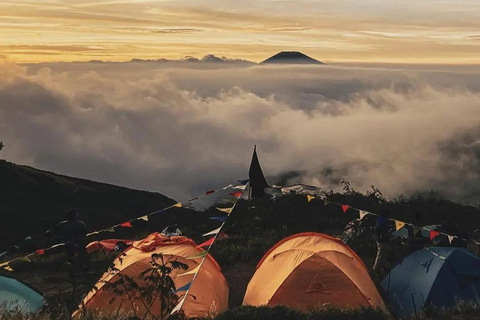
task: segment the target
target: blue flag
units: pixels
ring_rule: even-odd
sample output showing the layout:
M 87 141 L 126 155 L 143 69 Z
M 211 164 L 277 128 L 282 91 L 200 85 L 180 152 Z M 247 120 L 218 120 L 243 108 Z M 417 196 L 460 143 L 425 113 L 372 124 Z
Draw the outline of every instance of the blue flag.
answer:
M 210 220 L 217 220 L 223 222 L 225 222 L 226 221 L 228 217 L 226 216 L 216 216 L 214 217 L 209 217 Z

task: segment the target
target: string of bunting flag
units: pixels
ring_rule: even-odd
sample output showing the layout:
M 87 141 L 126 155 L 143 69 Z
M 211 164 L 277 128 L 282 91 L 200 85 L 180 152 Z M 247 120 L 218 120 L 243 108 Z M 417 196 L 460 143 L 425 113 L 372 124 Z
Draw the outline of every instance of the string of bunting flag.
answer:
M 124 222 L 106 228 L 91 232 L 86 235 L 87 237 L 99 234 L 105 232 L 115 232 L 116 228 L 120 227 L 123 228 L 133 228 L 132 222 L 140 220 L 149 221 L 149 217 L 153 215 L 163 213 L 173 208 L 180 208 L 184 206 L 183 202 L 178 202 L 170 206 L 147 214 L 139 217 L 134 218 Z M 65 245 L 65 243 L 58 243 L 43 249 L 39 249 L 26 255 L 20 257 L 16 257 L 0 264 L 0 269 L 3 269 L 7 271 L 14 271 L 9 265 L 9 263 L 15 260 L 21 260 L 31 262 L 30 257 L 37 255 L 43 255 L 49 251 L 56 249 Z M 230 189 L 231 188 L 244 190 L 249 180 L 246 179 L 236 181 L 241 184 L 237 186 L 230 184 L 222 188 L 214 190 L 208 190 L 203 194 L 190 199 L 185 202 L 190 203 L 198 200 L 202 197 L 211 195 L 217 192 Z
M 371 212 L 356 208 L 346 204 L 336 203 L 338 202 L 329 201 L 325 198 L 322 197 L 321 200 L 323 200 L 325 205 L 332 204 L 340 206 L 345 214 L 350 210 L 354 210 L 358 211 L 359 215 L 358 220 L 362 220 L 365 216 L 370 215 L 377 217 L 377 219 L 385 219 L 385 221 L 389 220 L 395 223 L 395 230 L 397 231 L 405 227 L 405 226 L 409 226 L 413 228 L 413 234 L 415 235 L 422 230 L 428 231 L 430 242 L 436 238 L 441 235 L 446 236 L 450 244 L 455 239 L 466 242 L 470 241 L 467 239 L 452 235 L 442 232 L 436 230 L 432 230 L 406 222 L 399 220 L 390 218 L 386 218 L 380 215 Z M 306 195 L 307 199 L 307 202 L 311 202 L 313 200 L 318 198 L 310 195 Z M 473 240 L 469 240 L 473 243 L 480 246 L 480 242 Z
M 202 258 L 202 259 L 198 266 L 191 270 L 177 276 L 184 276 L 193 275 L 193 276 L 190 282 L 172 292 L 173 293 L 177 293 L 185 291 L 185 293 L 176 306 L 172 309 L 171 314 L 172 315 L 180 311 L 188 296 L 193 284 L 197 277 L 202 266 L 210 252 L 211 249 L 216 240 L 220 240 L 226 237 L 228 237 L 222 230 L 228 218 L 234 209 L 240 197 L 242 196 L 248 182 L 248 180 L 238 181 L 246 183 L 232 188 L 243 190 L 238 192 L 228 193 L 233 197 L 229 199 L 224 199 L 224 202 L 233 204 L 228 207 L 216 207 L 216 210 L 227 215 L 210 217 L 209 219 L 220 221 L 222 222 L 219 227 L 202 235 L 204 237 L 214 236 L 197 246 L 197 248 L 207 248 L 198 255 L 192 257 L 188 257 L 185 259 L 195 259 Z

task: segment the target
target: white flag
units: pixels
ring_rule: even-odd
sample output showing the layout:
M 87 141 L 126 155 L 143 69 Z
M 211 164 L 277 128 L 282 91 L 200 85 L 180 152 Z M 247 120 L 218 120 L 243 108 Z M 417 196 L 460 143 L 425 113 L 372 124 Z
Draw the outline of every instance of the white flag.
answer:
M 200 270 L 201 264 L 198 265 L 198 266 L 191 270 L 179 275 L 177 275 L 178 277 L 188 275 L 195 274 Z
M 221 229 L 221 227 L 218 228 L 202 235 L 202 236 L 206 237 L 204 236 L 216 235 Z
M 447 235 L 450 245 L 451 244 L 453 240 L 455 237 L 456 236 Z
M 148 219 L 148 215 L 144 215 L 146 216 L 143 216 L 137 219 L 139 220 L 150 221 Z
M 368 212 L 361 210 L 359 210 L 359 219 L 362 220 L 368 213 Z
M 179 302 L 176 307 L 172 310 L 170 314 L 172 315 L 181 310 L 181 309 L 186 298 L 186 294 Z

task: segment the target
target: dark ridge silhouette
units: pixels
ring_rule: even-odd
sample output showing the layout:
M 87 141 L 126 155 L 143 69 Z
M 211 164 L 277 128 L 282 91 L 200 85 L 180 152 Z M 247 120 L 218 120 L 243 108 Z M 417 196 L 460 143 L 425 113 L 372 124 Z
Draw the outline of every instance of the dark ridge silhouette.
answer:
M 46 231 L 54 227 L 58 222 L 66 219 L 66 212 L 73 208 L 78 209 L 82 219 L 87 223 L 88 231 L 97 230 L 164 208 L 177 202 L 159 193 L 143 191 L 58 174 L 8 162 L 0 159 L 0 189 L 1 207 L 0 211 L 2 222 L 0 226 L 0 253 L 27 236 L 41 235 Z
M 323 65 L 325 64 L 304 54 L 300 52 L 296 51 L 283 51 L 259 63 L 262 64 L 310 64 Z

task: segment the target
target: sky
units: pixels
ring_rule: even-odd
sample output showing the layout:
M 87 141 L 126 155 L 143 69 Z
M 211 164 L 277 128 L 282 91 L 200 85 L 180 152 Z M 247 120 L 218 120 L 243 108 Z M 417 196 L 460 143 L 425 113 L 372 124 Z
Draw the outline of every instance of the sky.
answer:
M 59 173 L 138 189 L 160 192 L 181 201 L 247 177 L 254 143 L 264 172 L 270 183 L 281 185 L 304 183 L 341 192 L 343 178 L 362 193 L 376 186 L 389 199 L 433 191 L 439 196 L 472 204 L 480 204 L 480 66 L 415 65 L 355 66 L 350 65 L 274 66 L 250 65 L 240 61 L 228 60 L 222 63 L 194 62 L 50 63 L 25 65 L 0 63 L 0 138 L 5 144 L 0 157 L 9 161 Z
M 166 58 L 177 59 L 187 56 L 202 57 L 209 54 L 259 62 L 282 50 L 298 50 L 326 63 L 363 62 L 438 64 L 479 64 L 480 58 L 480 2 L 476 0 L 341 0 L 241 0 L 180 0 L 84 0 L 6 0 L 0 2 L 0 58 L 11 63 L 102 60 L 115 61 L 127 61 L 133 58 L 150 59 Z

